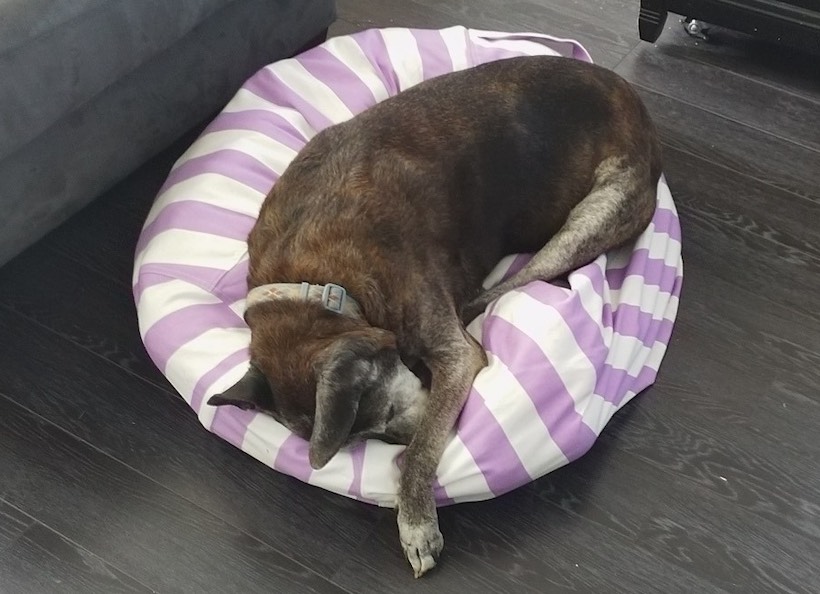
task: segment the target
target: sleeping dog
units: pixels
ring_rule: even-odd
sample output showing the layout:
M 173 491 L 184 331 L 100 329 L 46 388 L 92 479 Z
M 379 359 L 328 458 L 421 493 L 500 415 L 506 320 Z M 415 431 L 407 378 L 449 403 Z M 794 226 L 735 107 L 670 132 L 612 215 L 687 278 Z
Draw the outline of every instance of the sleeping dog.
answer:
M 236 385 L 209 400 L 211 405 L 232 405 L 267 413 L 309 442 L 309 463 L 319 470 L 345 445 L 368 437 L 406 445 L 397 502 L 399 539 L 417 578 L 434 566 L 443 546 L 432 488 L 438 462 L 477 373 L 488 364 L 485 352 L 464 326 L 504 293 L 531 282 L 552 280 L 635 238 L 645 229 L 653 215 L 661 166 L 659 142 L 645 107 L 629 84 L 607 69 L 566 58 L 539 56 L 501 60 L 426 81 L 316 135 L 295 158 L 267 196 L 249 239 L 249 290 L 245 318 L 251 330 L 250 369 Z M 482 293 L 482 281 L 505 254 L 536 253 L 530 262 L 513 277 Z

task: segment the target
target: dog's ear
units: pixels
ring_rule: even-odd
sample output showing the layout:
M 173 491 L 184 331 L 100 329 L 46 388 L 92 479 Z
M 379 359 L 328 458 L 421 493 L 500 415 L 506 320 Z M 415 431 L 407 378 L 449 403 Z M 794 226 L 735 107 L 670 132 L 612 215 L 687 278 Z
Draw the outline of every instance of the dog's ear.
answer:
M 375 360 L 375 345 L 366 340 L 353 340 L 347 339 L 340 345 L 334 345 L 324 364 L 318 371 L 315 418 L 309 445 L 309 462 L 314 469 L 321 469 L 335 455 L 350 436 L 358 411 L 362 395 L 378 380 L 378 366 Z
M 213 396 L 208 400 L 208 404 L 213 406 L 232 405 L 245 410 L 270 410 L 273 398 L 269 383 L 263 373 L 257 369 L 254 365 L 250 365 L 245 375 L 235 384 L 222 393 Z

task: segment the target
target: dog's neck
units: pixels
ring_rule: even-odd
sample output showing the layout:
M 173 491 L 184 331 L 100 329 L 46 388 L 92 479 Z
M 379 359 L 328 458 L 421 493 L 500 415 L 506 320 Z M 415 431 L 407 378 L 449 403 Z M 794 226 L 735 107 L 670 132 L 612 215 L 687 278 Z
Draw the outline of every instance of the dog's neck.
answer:
M 301 283 L 278 283 L 266 284 L 255 287 L 249 291 L 246 301 L 246 311 L 259 303 L 281 300 L 296 300 L 318 302 L 326 309 L 335 313 L 356 318 L 363 318 L 361 307 L 353 298 L 349 296 L 344 288 L 338 285 L 330 283 L 323 285 L 319 285 L 303 282 Z

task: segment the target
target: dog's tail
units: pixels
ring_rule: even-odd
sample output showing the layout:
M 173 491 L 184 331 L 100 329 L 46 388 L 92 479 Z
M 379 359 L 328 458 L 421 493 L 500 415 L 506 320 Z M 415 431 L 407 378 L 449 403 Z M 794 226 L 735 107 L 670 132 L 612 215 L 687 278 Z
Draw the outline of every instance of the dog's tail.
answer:
M 462 310 L 462 319 L 466 324 L 484 310 L 488 304 L 508 292 L 536 280 L 552 281 L 579 267 L 588 263 L 607 251 L 633 240 L 647 227 L 653 216 L 656 204 L 656 193 L 659 170 L 654 164 L 636 165 L 627 159 L 613 157 L 604 160 L 596 169 L 593 186 L 589 194 L 573 208 L 564 224 L 546 244 L 524 267 L 510 278 L 481 294 Z

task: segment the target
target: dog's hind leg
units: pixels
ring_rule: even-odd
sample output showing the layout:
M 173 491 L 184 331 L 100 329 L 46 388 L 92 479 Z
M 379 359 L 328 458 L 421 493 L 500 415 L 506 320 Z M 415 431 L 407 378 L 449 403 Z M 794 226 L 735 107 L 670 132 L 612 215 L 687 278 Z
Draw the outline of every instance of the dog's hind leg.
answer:
M 476 317 L 493 301 L 510 291 L 536 280 L 549 281 L 589 262 L 608 250 L 621 245 L 638 236 L 650 222 L 655 209 L 657 180 L 652 180 L 646 167 L 624 166 L 621 159 L 610 158 L 600 163 L 595 173 L 595 182 L 590 193 L 573 208 L 564 224 L 542 249 L 537 252 L 527 265 L 512 277 L 481 294 L 462 309 L 462 320 L 467 323 Z
M 430 338 L 423 358 L 432 375 L 431 387 L 425 410 L 414 437 L 405 452 L 397 504 L 399 537 L 406 556 L 413 568 L 416 577 L 420 577 L 435 565 L 443 546 L 443 539 L 439 530 L 437 514 L 432 485 L 437 467 L 446 445 L 447 439 L 462 409 L 476 375 L 487 363 L 486 352 L 466 331 L 456 316 L 454 307 L 449 307 L 447 316 L 425 316 L 430 322 L 424 333 Z

